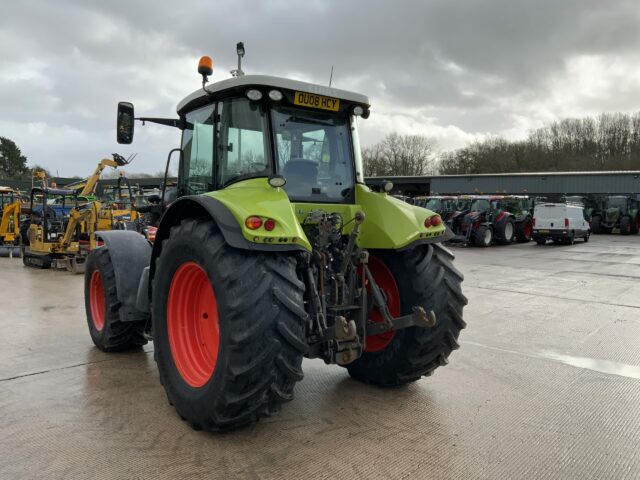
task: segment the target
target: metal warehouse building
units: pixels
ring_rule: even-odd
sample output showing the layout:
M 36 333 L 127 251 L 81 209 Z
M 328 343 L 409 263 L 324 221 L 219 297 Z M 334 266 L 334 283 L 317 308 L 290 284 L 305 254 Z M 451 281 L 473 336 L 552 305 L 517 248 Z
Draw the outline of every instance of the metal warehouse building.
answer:
M 640 193 L 640 171 L 609 171 L 605 172 L 557 172 L 535 173 L 453 175 L 410 177 L 404 176 L 386 177 L 383 178 L 394 183 L 393 192 L 410 196 L 434 194 L 484 194 L 499 193 L 540 195 L 559 194 L 627 194 Z M 384 177 L 367 177 L 366 182 L 371 185 L 377 183 Z

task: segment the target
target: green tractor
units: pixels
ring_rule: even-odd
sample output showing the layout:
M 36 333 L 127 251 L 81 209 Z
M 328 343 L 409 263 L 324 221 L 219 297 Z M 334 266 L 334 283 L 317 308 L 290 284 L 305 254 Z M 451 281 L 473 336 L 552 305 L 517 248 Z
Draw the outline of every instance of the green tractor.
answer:
M 619 228 L 621 235 L 637 234 L 640 229 L 640 220 L 639 201 L 624 195 L 606 196 L 602 203 L 602 208 L 593 212 L 591 224 L 593 233 L 597 234 L 606 233 L 611 233 L 614 228 Z
M 464 325 L 463 308 L 467 301 L 461 290 L 463 275 L 453 266 L 453 255 L 440 244 L 446 237 L 444 222 L 434 212 L 399 201 L 386 193 L 393 187 L 388 181 L 369 189 L 364 182 L 356 119 L 369 117 L 368 97 L 333 88 L 281 78 L 243 74 L 239 68 L 231 79 L 205 85 L 212 70 L 210 57 L 202 57 L 199 67 L 204 87 L 185 98 L 177 107 L 178 119 L 135 118 L 132 103 L 118 104 L 117 138 L 120 143 L 132 142 L 134 119 L 177 127 L 181 133 L 181 147 L 173 152 L 179 159 L 178 198 L 164 209 L 153 244 L 131 231 L 98 231 L 103 246 L 90 253 L 85 274 L 85 299 L 88 327 L 94 344 L 105 352 L 140 346 L 152 339 L 160 380 L 176 412 L 195 429 L 218 431 L 242 427 L 279 411 L 282 404 L 292 399 L 295 384 L 303 378 L 302 359 L 308 357 L 343 366 L 353 378 L 382 387 L 400 386 L 432 374 L 437 367 L 446 365 Z
M 524 243 L 528 242 L 532 239 L 533 227 L 533 207 L 535 200 L 528 196 L 514 195 L 510 195 L 502 198 L 499 206 L 504 210 L 513 214 L 515 225 L 515 237 L 518 243 Z

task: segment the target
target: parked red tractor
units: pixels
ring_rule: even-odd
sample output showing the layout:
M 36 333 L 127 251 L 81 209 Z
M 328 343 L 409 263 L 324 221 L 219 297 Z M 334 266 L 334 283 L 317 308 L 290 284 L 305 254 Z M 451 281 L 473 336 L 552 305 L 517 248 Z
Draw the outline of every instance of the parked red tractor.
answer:
M 516 216 L 512 213 L 502 208 L 503 196 L 493 196 L 475 195 L 460 197 L 459 213 L 453 215 L 450 227 L 455 235 L 450 241 L 465 244 L 474 244 L 481 247 L 489 247 L 493 242 L 505 245 L 512 243 L 515 233 Z

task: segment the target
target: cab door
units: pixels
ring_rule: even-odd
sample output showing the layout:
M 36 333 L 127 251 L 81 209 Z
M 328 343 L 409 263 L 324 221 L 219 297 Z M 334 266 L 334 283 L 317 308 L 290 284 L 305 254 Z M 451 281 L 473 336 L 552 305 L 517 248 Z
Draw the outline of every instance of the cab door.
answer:
M 182 140 L 183 157 L 179 169 L 178 196 L 202 194 L 215 189 L 214 176 L 214 141 L 215 105 L 211 104 L 186 114 L 186 127 L 183 131 Z

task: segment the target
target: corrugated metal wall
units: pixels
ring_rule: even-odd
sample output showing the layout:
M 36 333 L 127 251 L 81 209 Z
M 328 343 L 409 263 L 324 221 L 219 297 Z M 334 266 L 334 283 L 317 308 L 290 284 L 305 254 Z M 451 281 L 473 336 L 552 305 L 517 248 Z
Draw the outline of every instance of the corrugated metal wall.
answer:
M 428 186 L 431 194 L 467 194 L 480 193 L 489 194 L 494 193 L 527 194 L 621 194 L 640 193 L 640 171 L 627 172 L 567 173 L 513 174 L 479 175 L 461 175 L 422 177 L 384 177 L 394 183 L 394 192 L 415 195 L 424 192 L 424 187 Z M 374 183 L 380 179 L 372 177 L 366 179 L 367 183 Z M 415 189 L 416 185 L 421 185 L 421 189 Z
M 488 193 L 505 192 L 514 194 L 518 193 L 545 194 L 561 193 L 572 194 L 592 194 L 631 193 L 640 192 L 640 172 L 620 174 L 572 174 L 560 175 L 556 174 L 526 175 L 494 176 L 432 177 L 431 182 L 431 191 L 441 193 L 470 193 L 479 192 Z

